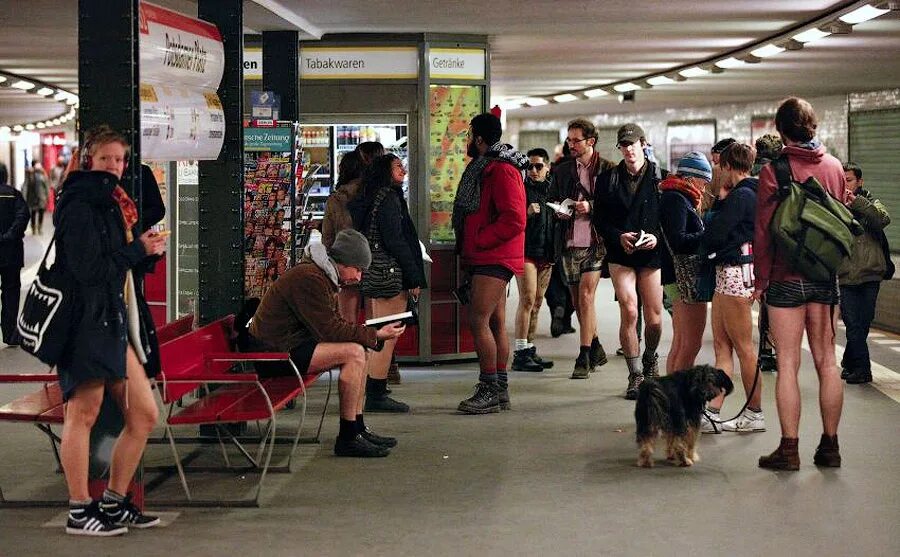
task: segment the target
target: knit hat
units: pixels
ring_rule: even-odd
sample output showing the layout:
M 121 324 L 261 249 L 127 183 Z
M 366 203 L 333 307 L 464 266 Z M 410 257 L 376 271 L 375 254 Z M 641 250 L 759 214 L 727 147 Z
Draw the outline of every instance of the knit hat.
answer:
M 335 263 L 364 270 L 368 269 L 372 260 L 371 252 L 366 237 L 359 232 L 353 229 L 347 229 L 339 231 L 332 245 L 328 252 L 329 256 Z
M 676 170 L 676 174 L 683 177 L 695 177 L 703 180 L 708 183 L 712 181 L 712 168 L 705 155 L 699 152 L 694 151 L 688 153 L 679 160 Z

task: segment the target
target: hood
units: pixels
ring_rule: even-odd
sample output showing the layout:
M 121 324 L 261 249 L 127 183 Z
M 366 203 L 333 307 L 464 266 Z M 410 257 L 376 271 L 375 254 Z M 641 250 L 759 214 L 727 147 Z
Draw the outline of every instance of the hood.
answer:
M 822 145 L 818 145 L 816 148 L 810 149 L 798 146 L 785 146 L 781 153 L 787 155 L 794 159 L 802 161 L 808 164 L 819 164 L 826 153 L 826 148 Z
M 305 256 L 321 269 L 335 285 L 339 287 L 339 279 L 336 267 L 328 255 L 326 247 L 320 241 L 315 241 L 308 244 L 304 251 Z
M 57 207 L 54 213 L 55 220 L 67 205 L 77 200 L 96 206 L 113 205 L 117 203 L 112 196 L 112 192 L 118 184 L 118 180 L 113 174 L 101 171 L 73 171 L 67 177 L 57 194 Z

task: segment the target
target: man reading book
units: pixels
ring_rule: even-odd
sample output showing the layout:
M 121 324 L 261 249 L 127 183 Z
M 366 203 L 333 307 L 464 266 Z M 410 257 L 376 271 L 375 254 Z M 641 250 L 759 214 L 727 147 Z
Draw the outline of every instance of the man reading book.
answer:
M 380 350 L 385 340 L 400 337 L 406 326 L 396 320 L 377 328 L 349 322 L 341 317 L 337 303 L 337 295 L 341 287 L 358 283 L 371 261 L 371 254 L 366 237 L 354 229 L 346 229 L 337 234 L 330 249 L 316 241 L 309 244 L 300 263 L 280 276 L 266 292 L 251 322 L 249 331 L 254 340 L 269 348 L 290 353 L 292 360 L 301 373 L 316 372 L 339 367 L 340 428 L 334 449 L 336 456 L 363 457 L 384 457 L 396 443 L 396 439 L 377 435 L 365 426 L 362 412 L 365 387 L 367 350 Z

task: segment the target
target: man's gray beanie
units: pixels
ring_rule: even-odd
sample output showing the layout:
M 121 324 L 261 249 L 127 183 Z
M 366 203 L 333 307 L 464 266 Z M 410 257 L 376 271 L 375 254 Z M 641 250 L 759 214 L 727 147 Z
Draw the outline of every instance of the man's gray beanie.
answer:
M 353 229 L 346 229 L 341 231 L 337 234 L 332 246 L 328 251 L 330 258 L 335 262 L 346 266 L 358 268 L 362 270 L 368 269 L 372 260 L 371 252 L 369 246 L 368 241 L 364 235 Z

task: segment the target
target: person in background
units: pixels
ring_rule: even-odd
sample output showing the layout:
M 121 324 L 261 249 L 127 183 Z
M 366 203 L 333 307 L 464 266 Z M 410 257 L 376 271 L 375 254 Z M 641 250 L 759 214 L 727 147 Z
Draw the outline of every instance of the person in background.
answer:
M 31 170 L 27 171 L 26 178 L 23 189 L 23 194 L 30 211 L 31 231 L 32 235 L 41 235 L 44 216 L 49 198 L 49 188 L 47 176 L 41 164 L 37 161 L 33 161 Z
M 427 286 L 419 239 L 402 190 L 406 172 L 403 161 L 393 154 L 387 154 L 374 159 L 365 172 L 362 191 L 348 206 L 356 229 L 366 235 L 372 245 L 380 240 L 381 247 L 398 265 L 393 272 L 399 272 L 402 278 L 402 287 L 399 293 L 389 297 L 367 297 L 365 301 L 367 318 L 375 318 L 404 312 L 411 300 L 416 303 L 422 289 Z M 365 408 L 366 412 L 388 412 L 401 413 L 409 411 L 409 406 L 390 397 L 387 392 L 387 374 L 396 344 L 396 338 L 385 341 L 384 348 L 369 358 Z M 377 269 L 378 262 L 373 261 L 373 266 L 369 271 L 387 269 Z M 369 232 L 374 229 L 376 236 L 370 236 Z
M 813 461 L 817 466 L 840 467 L 841 461 L 837 434 L 843 403 L 843 384 L 837 371 L 835 357 L 834 306 L 838 304 L 838 287 L 836 283 L 810 281 L 793 269 L 785 254 L 775 251 L 769 226 L 778 204 L 778 185 L 773 163 L 764 167 L 760 173 L 753 245 L 756 281 L 753 299 L 764 300 L 768 307 L 770 328 L 778 353 L 778 370 L 775 395 L 782 435 L 780 445 L 771 454 L 760 457 L 759 467 L 775 470 L 798 470 L 800 463 L 798 448 L 801 404 L 798 380 L 802 340 L 805 331 L 819 380 L 819 399 L 823 430 Z M 834 199 L 843 200 L 846 195 L 846 178 L 840 161 L 828 154 L 816 136 L 818 121 L 812 106 L 805 100 L 793 97 L 782 102 L 776 111 L 775 125 L 785 145 L 781 156 L 787 158 L 793 179 L 801 183 L 813 176 Z
M 734 367 L 733 354 L 738 354 L 741 378 L 748 402 L 743 412 L 734 419 L 721 424 L 722 431 L 761 432 L 766 430 L 761 404 L 762 382 L 756 377 L 757 353 L 752 337 L 753 319 L 751 310 L 753 289 L 752 281 L 753 241 L 758 179 L 749 176 L 754 159 L 753 148 L 746 144 L 732 143 L 720 154 L 719 167 L 726 179 L 719 192 L 719 199 L 711 209 L 702 243 L 702 253 L 707 254 L 715 266 L 715 290 L 712 303 L 713 337 L 717 368 L 724 370 L 731 378 Z M 725 396 L 721 395 L 709 402 L 707 410 L 716 420 Z M 701 430 L 705 433 L 719 433 L 714 424 L 704 415 L 701 422 Z
M 719 167 L 720 154 L 730 145 L 737 141 L 733 138 L 728 137 L 718 141 L 711 149 L 711 160 L 713 168 L 713 179 L 707 190 L 708 195 L 704 196 L 704 202 L 701 208 L 701 215 L 707 211 L 718 198 L 719 191 L 725 182 L 725 179 Z
M 23 195 L 15 188 L 8 184 L 8 168 L 0 161 L 0 332 L 3 342 L 11 347 L 19 344 L 14 338 L 21 291 L 20 273 L 24 265 L 24 237 L 29 218 L 29 211 Z
M 465 414 L 487 414 L 510 408 L 507 367 L 509 356 L 509 345 L 505 325 L 506 291 L 510 280 L 515 274 L 523 272 L 526 217 L 525 193 L 522 173 L 528 162 L 527 158 L 501 142 L 502 128 L 499 118 L 489 113 L 483 113 L 471 119 L 468 137 L 467 153 L 471 158 L 460 180 L 454 205 L 452 221 L 459 253 L 464 267 L 471 280 L 471 299 L 469 305 L 469 323 L 479 361 L 479 379 L 472 396 L 458 403 L 458 411 Z
M 841 362 L 841 377 L 849 384 L 862 384 L 872 382 L 871 363 L 867 342 L 870 325 L 874 318 L 877 299 L 881 281 L 891 279 L 895 271 L 884 229 L 890 222 L 890 217 L 883 204 L 864 188 L 863 173 L 859 165 L 849 162 L 843 165 L 847 184 L 846 205 L 864 228 L 865 233 L 854 237 L 854 245 L 850 256 L 841 267 L 839 273 L 841 315 L 846 327 L 847 344 Z
M 702 153 L 690 152 L 679 161 L 674 175 L 670 174 L 660 184 L 660 222 L 665 248 L 672 255 L 678 295 L 673 304 L 673 338 L 666 364 L 666 375 L 693 367 L 701 347 L 707 319 L 708 297 L 699 288 L 700 275 L 705 264 L 698 252 L 704 229 L 699 213 L 704 192 L 712 178 L 712 167 Z
M 569 122 L 566 142 L 574 159 L 555 166 L 553 174 L 553 186 L 548 199 L 556 203 L 561 203 L 567 200 L 574 203 L 572 212 L 559 212 L 555 214 L 562 222 L 557 225 L 556 248 L 561 254 L 563 270 L 572 295 L 579 324 L 580 351 L 576 357 L 571 379 L 587 379 L 592 371 L 608 362 L 607 356 L 598 336 L 595 303 L 596 291 L 607 249 L 591 218 L 595 214 L 594 199 L 597 176 L 613 167 L 612 163 L 599 155 L 595 148 L 598 137 L 596 127 L 588 120 L 580 118 Z
M 545 360 L 538 355 L 533 340 L 537 325 L 538 315 L 553 269 L 556 258 L 555 241 L 555 219 L 552 211 L 546 205 L 552 182 L 549 165 L 549 155 L 546 150 L 538 148 L 528 151 L 529 164 L 525 182 L 526 206 L 525 255 L 524 272 L 516 276 L 519 298 L 515 321 L 515 343 L 512 367 L 514 371 L 538 372 L 553 366 L 553 362 Z

